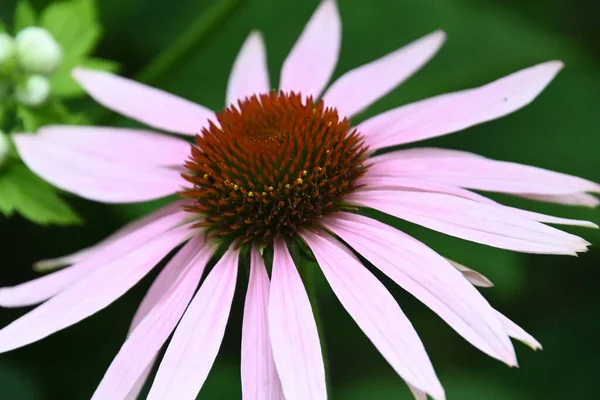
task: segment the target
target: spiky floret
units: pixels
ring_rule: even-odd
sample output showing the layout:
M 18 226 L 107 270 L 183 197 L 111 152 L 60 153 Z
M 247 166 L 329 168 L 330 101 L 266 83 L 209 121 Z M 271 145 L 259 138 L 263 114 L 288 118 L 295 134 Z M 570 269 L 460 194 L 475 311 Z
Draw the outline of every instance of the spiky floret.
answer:
M 359 133 L 352 129 L 349 120 L 340 119 L 335 109 L 325 107 L 323 101 L 314 102 L 310 96 L 304 100 L 300 94 L 272 92 L 244 99 L 217 115 L 218 125 L 212 122 L 198 135 L 190 158 L 185 165 L 187 170 L 183 175 L 194 187 L 181 193 L 184 197 L 194 199 L 196 203 L 186 209 L 202 216 L 197 225 L 207 228 L 211 233 L 244 243 L 256 241 L 266 244 L 278 237 L 293 236 L 297 229 L 316 224 L 321 217 L 344 206 L 343 197 L 356 188 L 356 181 L 366 170 L 367 149 Z

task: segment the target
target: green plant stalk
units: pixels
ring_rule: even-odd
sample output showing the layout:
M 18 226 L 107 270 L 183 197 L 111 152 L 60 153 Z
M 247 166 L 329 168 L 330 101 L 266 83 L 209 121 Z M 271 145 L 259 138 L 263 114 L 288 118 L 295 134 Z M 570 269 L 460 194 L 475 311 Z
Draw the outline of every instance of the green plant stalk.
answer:
M 220 0 L 207 11 L 201 14 L 197 20 L 191 24 L 185 32 L 167 49 L 148 64 L 149 65 L 136 75 L 136 80 L 147 83 L 155 83 L 168 73 L 183 60 L 185 60 L 190 52 L 194 50 L 200 42 L 226 19 L 244 0 Z

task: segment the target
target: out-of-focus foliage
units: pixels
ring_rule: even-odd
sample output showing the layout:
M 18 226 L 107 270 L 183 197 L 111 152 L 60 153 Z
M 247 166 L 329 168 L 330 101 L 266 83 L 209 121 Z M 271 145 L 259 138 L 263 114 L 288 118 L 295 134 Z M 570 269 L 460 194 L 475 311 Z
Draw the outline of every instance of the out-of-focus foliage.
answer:
M 33 34 L 47 42 L 46 46 L 50 45 L 58 48 L 45 55 L 46 62 L 58 61 L 58 67 L 54 63 L 44 76 L 34 75 L 23 63 L 23 58 L 16 53 L 13 62 L 0 66 L 0 86 L 7 87 L 8 91 L 0 99 L 0 135 L 22 132 L 34 133 L 42 126 L 48 124 L 80 124 L 87 121 L 83 114 L 71 112 L 64 101 L 85 94 L 71 76 L 72 69 L 77 66 L 113 71 L 117 71 L 118 63 L 91 56 L 101 37 L 102 30 L 98 17 L 95 0 L 68 0 L 48 3 L 44 7 L 36 8 L 27 0 L 19 0 L 14 6 L 14 13 L 0 13 L 0 21 L 12 20 L 12 24 L 0 23 L 0 32 L 13 34 L 16 48 L 21 33 L 33 29 L 37 30 Z M 81 223 L 81 218 L 59 195 L 57 190 L 30 172 L 19 159 L 18 154 L 13 151 L 8 162 L 0 166 L 0 213 L 9 218 L 16 212 L 33 222 L 43 225 L 52 224 L 65 225 Z M 29 44 L 32 48 L 26 49 L 30 54 L 27 59 L 37 68 L 43 67 L 44 60 L 39 53 L 45 49 L 34 37 Z
M 337 74 L 374 59 L 438 28 L 448 31 L 448 41 L 438 56 L 413 78 L 359 116 L 358 121 L 392 107 L 440 93 L 473 87 L 542 61 L 561 58 L 567 66 L 535 103 L 511 116 L 422 144 L 464 149 L 496 158 L 536 165 L 600 181 L 600 134 L 600 44 L 588 35 L 597 31 L 598 3 L 593 0 L 520 1 L 514 0 L 380 0 L 372 1 L 340 0 L 344 38 Z M 382 277 L 418 330 L 451 400 L 473 400 L 596 399 L 600 325 L 597 319 L 600 300 L 596 282 L 600 279 L 600 255 L 594 246 L 590 253 L 576 258 L 516 254 L 468 243 L 396 221 L 389 221 L 425 242 L 444 255 L 486 274 L 497 286 L 483 291 L 492 304 L 533 334 L 545 347 L 538 353 L 516 343 L 521 369 L 511 369 L 476 351 L 419 302 Z M 78 325 L 34 345 L 0 357 L 3 366 L 18 365 L 23 384 L 0 385 L 10 400 L 37 399 L 28 384 L 34 381 L 43 399 L 88 399 L 124 340 L 130 318 L 153 276 L 149 278 L 112 306 Z M 319 1 L 244 0 L 229 18 L 209 33 L 186 58 L 153 84 L 217 110 L 224 106 L 226 81 L 234 58 L 250 29 L 260 29 L 265 37 L 273 86 L 277 83 L 281 63 Z M 218 2 L 214 0 L 170 2 L 158 0 L 103 0 L 98 2 L 104 35 L 96 55 L 119 62 L 125 75 L 135 76 Z M 329 363 L 332 399 L 410 399 L 408 390 L 341 307 L 325 282 L 318 285 Z M 116 208 L 75 200 L 76 209 L 88 222 L 85 227 L 41 230 L 18 219 L 0 220 L 4 248 L 9 249 L 0 269 L 0 285 L 19 283 L 34 276 L 28 267 L 40 258 L 66 253 L 96 242 L 129 219 L 157 207 L 161 202 Z M 240 399 L 239 366 L 241 315 L 246 276 L 242 275 L 221 354 L 199 399 Z M 509 204 L 561 216 L 600 221 L 599 211 L 540 204 L 506 197 L 494 197 Z M 109 113 L 97 113 L 99 106 L 88 100 L 76 103 L 81 111 L 90 110 L 103 118 L 91 122 L 133 126 L 137 124 Z M 573 228 L 574 232 L 600 246 L 599 232 Z M 0 1 L 0 19 L 14 14 L 15 1 Z M 22 314 L 22 310 L 1 310 L 0 325 Z M 38 0 L 31 2 L 38 11 L 54 1 Z

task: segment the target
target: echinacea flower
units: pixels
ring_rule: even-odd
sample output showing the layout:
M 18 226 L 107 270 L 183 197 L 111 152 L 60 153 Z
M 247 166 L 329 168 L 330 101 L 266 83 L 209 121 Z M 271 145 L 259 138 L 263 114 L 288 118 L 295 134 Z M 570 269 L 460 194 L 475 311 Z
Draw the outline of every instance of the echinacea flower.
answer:
M 137 396 L 162 348 L 173 333 L 147 399 L 193 400 L 200 390 L 217 355 L 229 315 L 241 257 L 251 264 L 243 318 L 241 372 L 243 399 L 326 399 L 324 363 L 311 305 L 290 249 L 309 249 L 341 304 L 419 399 L 444 399 L 444 392 L 417 333 L 390 293 L 358 258 L 357 253 L 430 308 L 479 350 L 512 366 L 518 363 L 509 336 L 539 348 L 535 339 L 491 307 L 472 284 L 488 284 L 477 272 L 454 264 L 415 239 L 365 214 L 369 208 L 465 240 L 519 252 L 572 255 L 586 250 L 589 242 L 544 223 L 595 226 L 589 222 L 563 219 L 504 206 L 470 190 L 506 193 L 556 203 L 596 206 L 597 200 L 587 192 L 600 192 L 600 186 L 584 179 L 519 164 L 498 161 L 460 151 L 424 147 L 377 154 L 377 150 L 452 133 L 508 114 L 530 103 L 563 67 L 557 60 L 537 65 L 478 88 L 443 95 L 397 108 L 353 126 L 349 119 L 404 81 L 434 55 L 444 40 L 443 32 L 435 32 L 386 56 L 344 74 L 324 91 L 338 59 L 342 26 L 335 0 L 325 0 L 317 9 L 284 63 L 278 92 L 271 92 L 264 45 L 259 33 L 250 34 L 236 60 L 227 87 L 227 110 L 217 114 L 199 105 L 109 73 L 79 69 L 73 74 L 88 93 L 102 105 L 158 129 L 196 137 L 194 146 L 181 139 L 147 131 L 107 127 L 49 126 L 35 135 L 21 134 L 14 136 L 19 153 L 30 169 L 60 188 L 89 199 L 109 203 L 141 202 L 177 193 L 184 198 L 138 221 L 133 222 L 98 244 L 70 255 L 42 262 L 47 266 L 73 265 L 22 285 L 0 289 L 0 305 L 10 307 L 42 304 L 0 331 L 0 353 L 16 349 L 55 333 L 99 311 L 129 290 L 171 252 L 175 253 L 158 276 L 135 315 L 129 335 L 94 394 L 93 399 L 132 399 Z M 262 259 L 268 253 L 273 264 Z

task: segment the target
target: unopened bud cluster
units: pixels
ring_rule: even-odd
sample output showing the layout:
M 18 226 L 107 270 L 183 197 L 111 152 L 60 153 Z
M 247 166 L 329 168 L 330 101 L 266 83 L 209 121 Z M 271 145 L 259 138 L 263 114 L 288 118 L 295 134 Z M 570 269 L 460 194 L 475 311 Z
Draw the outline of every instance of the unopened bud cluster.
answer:
M 60 46 L 49 32 L 43 28 L 37 27 L 29 27 L 19 31 L 14 38 L 5 33 L 0 33 L 0 102 L 14 92 L 14 97 L 19 103 L 33 107 L 42 105 L 48 98 L 50 94 L 50 83 L 49 78 L 58 67 L 62 59 L 62 50 Z

